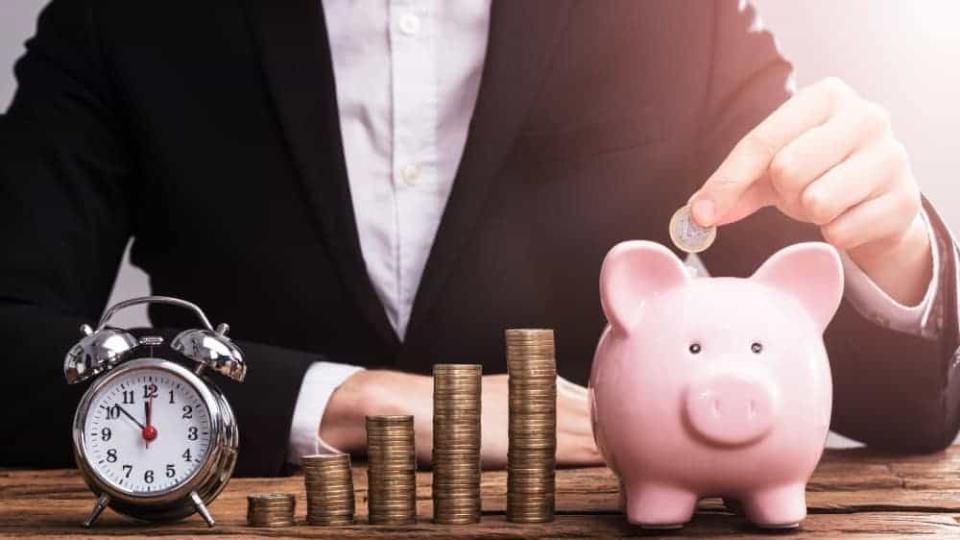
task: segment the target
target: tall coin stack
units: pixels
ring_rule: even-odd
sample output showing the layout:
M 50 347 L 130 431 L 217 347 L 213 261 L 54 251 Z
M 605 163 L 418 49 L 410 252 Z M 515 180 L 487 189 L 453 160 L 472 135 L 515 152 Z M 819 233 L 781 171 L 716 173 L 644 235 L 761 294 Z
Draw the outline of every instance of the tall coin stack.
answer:
M 295 506 L 296 500 L 294 495 L 283 493 L 272 493 L 268 494 L 247 496 L 248 504 L 247 522 L 249 526 L 258 527 L 283 527 L 295 525 Z
M 310 525 L 345 525 L 354 523 L 355 505 L 350 455 L 346 454 L 306 455 L 302 458 L 307 505 L 306 521 Z
M 371 524 L 399 525 L 416 523 L 416 461 L 414 439 L 413 417 L 408 415 L 366 416 L 368 468 L 368 500 L 369 520 Z
M 505 331 L 509 386 L 509 428 L 507 506 L 506 514 L 508 521 L 530 523 L 553 521 L 555 506 L 556 423 L 556 370 L 554 336 L 552 329 L 509 329 Z
M 480 479 L 481 405 L 481 385 L 482 369 L 480 365 L 470 364 L 438 364 L 433 367 L 433 449 L 432 453 L 434 522 L 445 524 L 466 524 L 479 522 L 481 513 Z

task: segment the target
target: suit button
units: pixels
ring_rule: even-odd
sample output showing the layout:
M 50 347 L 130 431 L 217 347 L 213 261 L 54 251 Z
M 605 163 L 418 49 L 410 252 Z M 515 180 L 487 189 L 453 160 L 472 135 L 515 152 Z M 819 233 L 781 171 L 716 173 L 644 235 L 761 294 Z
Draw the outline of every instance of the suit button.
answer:
M 398 21 L 398 26 L 401 32 L 407 35 L 412 36 L 417 34 L 421 27 L 420 19 L 416 15 L 410 14 L 403 14 Z
M 408 164 L 401 168 L 401 178 L 406 185 L 413 186 L 417 184 L 421 175 L 420 167 L 415 164 Z

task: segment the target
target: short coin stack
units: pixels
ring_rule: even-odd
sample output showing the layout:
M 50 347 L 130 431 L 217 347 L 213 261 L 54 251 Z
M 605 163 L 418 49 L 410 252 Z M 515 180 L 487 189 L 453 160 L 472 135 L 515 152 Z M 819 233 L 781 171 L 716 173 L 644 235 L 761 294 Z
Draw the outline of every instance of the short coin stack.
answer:
M 296 499 L 294 495 L 283 493 L 272 493 L 268 494 L 247 496 L 248 504 L 247 522 L 249 526 L 258 527 L 283 527 L 295 525 L 295 507 Z
M 481 385 L 482 369 L 480 365 L 470 364 L 437 364 L 433 369 L 434 398 L 433 407 L 433 450 L 432 456 L 433 480 L 432 491 L 435 522 L 445 524 L 465 524 L 479 522 L 481 513 L 480 483 L 481 401 Z
M 306 455 L 302 458 L 307 505 L 306 521 L 310 525 L 345 525 L 354 523 L 355 505 L 350 455 L 346 454 Z
M 368 468 L 368 502 L 369 520 L 371 524 L 381 524 L 396 525 L 416 523 L 416 464 L 413 417 L 406 415 L 366 416 Z
M 556 406 L 556 363 L 553 331 L 549 329 L 509 329 L 505 331 L 509 384 L 509 434 L 508 457 L 507 515 L 508 521 L 531 523 L 552 521 L 554 514 L 555 502 Z

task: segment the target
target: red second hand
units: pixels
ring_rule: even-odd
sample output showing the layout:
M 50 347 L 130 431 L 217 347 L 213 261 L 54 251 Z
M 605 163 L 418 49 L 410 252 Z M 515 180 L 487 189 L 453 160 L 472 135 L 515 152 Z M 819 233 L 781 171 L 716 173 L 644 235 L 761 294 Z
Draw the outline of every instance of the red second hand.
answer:
M 152 398 L 151 398 L 145 402 L 145 424 L 142 431 L 142 435 L 145 442 L 145 447 L 149 449 L 149 443 L 157 437 L 157 429 L 153 426 L 151 421 L 152 413 Z

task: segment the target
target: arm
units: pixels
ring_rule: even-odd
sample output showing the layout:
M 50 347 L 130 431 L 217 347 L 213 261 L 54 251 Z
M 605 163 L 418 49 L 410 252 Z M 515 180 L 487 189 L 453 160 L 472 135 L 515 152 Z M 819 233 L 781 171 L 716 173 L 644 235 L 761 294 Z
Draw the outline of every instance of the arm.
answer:
M 402 414 L 415 416 L 415 446 L 419 463 L 430 463 L 432 457 L 433 419 L 432 377 L 428 376 L 381 370 L 368 370 L 355 373 L 346 379 L 333 393 L 325 409 L 319 435 L 324 442 L 342 451 L 361 452 L 366 449 L 365 415 Z M 602 464 L 602 459 L 595 445 L 591 427 L 586 389 L 559 377 L 557 383 L 557 462 L 562 465 L 577 466 Z M 506 374 L 482 376 L 481 462 L 485 468 L 505 467 L 507 458 L 508 432 L 508 382 Z
M 53 0 L 40 17 L 37 36 L 29 41 L 27 54 L 15 65 L 19 86 L 12 105 L 0 121 L 0 340 L 4 345 L 4 374 L 0 402 L 4 420 L 0 436 L 0 466 L 68 467 L 73 463 L 70 440 L 72 414 L 86 385 L 68 386 L 63 379 L 62 364 L 66 350 L 80 338 L 79 325 L 96 321 L 104 308 L 128 238 L 135 233 L 131 211 L 138 195 L 137 174 L 120 101 L 112 85 L 108 67 L 102 63 L 92 3 L 80 0 Z M 303 375 L 318 355 L 238 340 L 252 372 L 243 385 L 219 381 L 238 416 L 242 447 L 238 469 L 239 474 L 276 475 L 285 469 L 291 417 Z
M 896 221 L 875 218 L 863 222 L 864 212 L 853 212 L 853 220 L 835 220 L 857 204 L 856 198 L 840 201 L 861 186 L 846 184 L 833 191 L 837 197 L 790 200 L 778 196 L 799 194 L 787 185 L 792 180 L 820 177 L 821 171 L 806 171 L 834 148 L 828 146 L 813 154 L 795 151 L 806 143 L 792 141 L 822 142 L 822 135 L 833 127 L 819 130 L 820 136 L 813 138 L 785 132 L 811 121 L 803 105 L 824 93 L 840 95 L 835 80 L 825 86 L 826 92 L 810 92 L 791 100 L 790 66 L 777 52 L 770 34 L 756 29 L 752 9 L 739 10 L 735 2 L 717 2 L 710 83 L 703 100 L 699 163 L 691 176 L 691 193 L 707 178 L 706 186 L 691 199 L 694 205 L 705 192 L 713 196 L 714 216 L 698 215 L 698 220 L 724 223 L 716 246 L 703 256 L 708 268 L 722 274 L 748 275 L 768 254 L 785 245 L 805 240 L 822 239 L 821 234 L 845 251 L 888 294 L 906 304 L 917 303 L 930 284 L 931 248 L 937 249 L 941 265 L 931 312 L 944 321 L 936 339 L 906 334 L 883 327 L 859 314 L 847 297 L 825 335 L 835 386 L 833 429 L 874 446 L 917 451 L 938 449 L 950 444 L 957 431 L 960 390 L 955 382 L 954 356 L 957 347 L 955 250 L 948 232 L 925 200 L 938 245 L 930 247 L 926 230 L 915 227 L 920 200 L 912 183 L 895 184 L 896 201 L 884 200 L 897 208 Z M 885 268 L 876 267 L 877 258 L 863 254 L 862 246 L 873 241 L 872 234 L 885 232 L 896 227 L 912 239 L 904 250 L 890 248 L 882 258 Z M 844 168 L 863 165 L 862 171 L 871 173 L 896 169 L 866 162 L 895 155 L 895 147 L 854 162 L 848 160 Z M 814 219 L 805 203 L 820 200 L 826 213 Z M 890 281 L 890 262 L 904 266 L 897 280 Z M 780 149 L 792 147 L 794 160 L 775 157 Z M 758 167 L 756 157 L 767 152 L 766 163 Z M 849 175 L 878 181 L 871 174 Z M 866 213 L 879 211 L 872 203 Z M 877 140 L 890 145 L 885 136 Z M 903 182 L 902 175 L 891 181 Z

